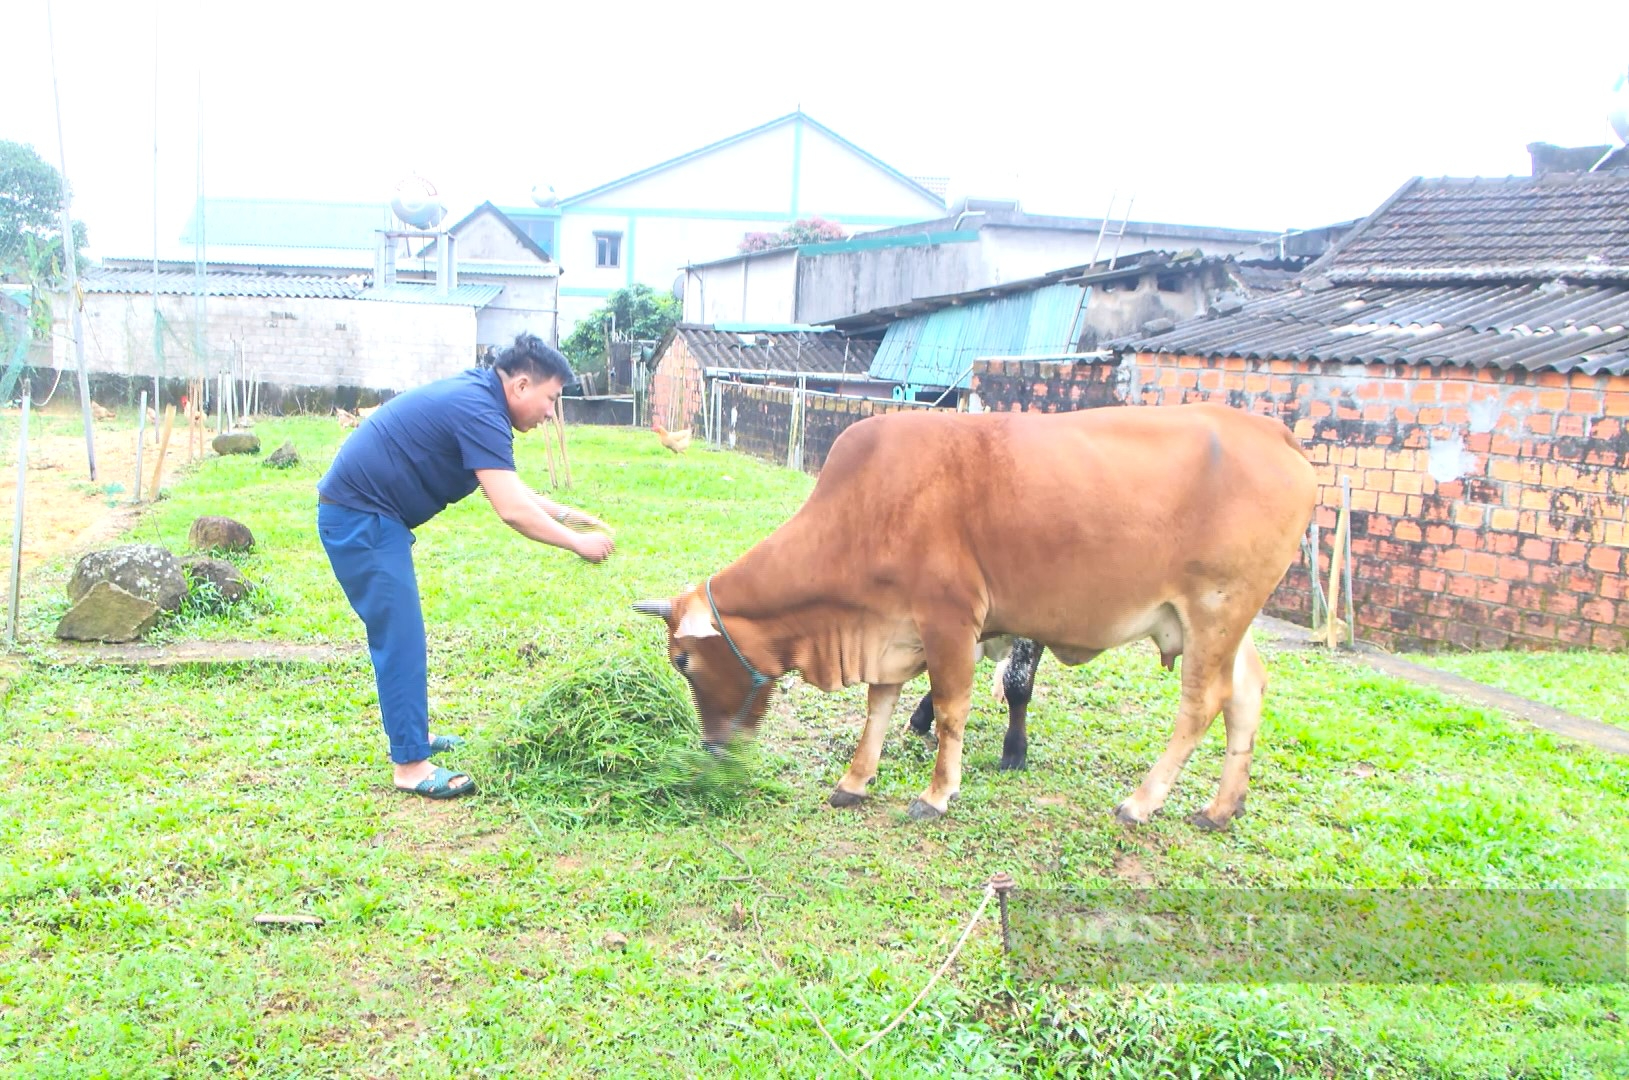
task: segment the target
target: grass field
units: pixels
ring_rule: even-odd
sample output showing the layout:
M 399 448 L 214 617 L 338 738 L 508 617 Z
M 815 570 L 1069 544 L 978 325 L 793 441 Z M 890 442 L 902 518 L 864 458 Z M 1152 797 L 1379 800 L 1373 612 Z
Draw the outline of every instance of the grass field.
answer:
M 1519 653 L 1441 654 L 1411 658 L 1417 661 L 1470 678 L 1581 716 L 1629 728 L 1629 654 L 1571 651 L 1543 653 Z
M 434 728 L 471 737 L 458 760 L 483 786 L 479 797 L 436 805 L 391 791 L 370 669 L 363 656 L 327 665 L 224 664 L 147 672 L 23 661 L 0 681 L 0 1071 L 16 1076 L 800 1076 L 853 1074 L 805 1013 L 800 994 L 851 1052 L 907 1006 L 945 956 L 993 873 L 1006 870 L 1024 889 L 1629 886 L 1629 763 L 1327 655 L 1268 651 L 1272 679 L 1247 814 L 1225 835 L 1202 834 L 1182 820 L 1211 796 L 1221 765 L 1220 725 L 1196 753 L 1163 816 L 1130 832 L 1109 814 L 1165 744 L 1178 688 L 1150 648 L 1123 649 L 1076 670 L 1043 661 L 1031 714 L 1030 770 L 997 771 L 1005 714 L 982 690 L 975 700 L 962 796 L 943 822 L 912 824 L 903 813 L 932 767 L 899 718 L 867 806 L 836 812 L 823 803 L 857 740 L 863 687 L 827 696 L 799 686 L 779 697 L 760 741 L 717 778 L 686 780 L 697 739 L 678 676 L 664 668 L 658 624 L 629 610 L 632 599 L 669 595 L 744 551 L 802 502 L 810 478 L 701 447 L 675 458 L 646 433 L 573 429 L 574 502 L 618 526 L 618 554 L 599 568 L 519 538 L 475 496 L 421 529 L 415 552 L 430 630 Z M 1629 1075 L 1629 987 L 1621 985 L 1065 985 L 1016 977 L 988 920 L 932 995 L 860 1062 L 873 1076 L 1606 1077 Z M 263 422 L 266 448 L 292 437 L 306 463 L 282 473 L 244 457 L 206 460 L 142 518 L 132 536 L 181 547 L 193 516 L 224 513 L 250 524 L 260 544 L 241 564 L 260 590 L 236 613 L 177 619 L 164 637 L 355 643 L 362 637 L 313 535 L 314 485 L 341 435 L 328 420 Z M 580 704 L 621 676 L 652 726 L 633 732 Z M 60 562 L 31 587 L 25 625 L 38 645 L 62 610 Z M 265 932 L 250 923 L 257 912 L 320 914 L 321 929 Z M 538 438 L 520 438 L 522 475 L 546 483 Z

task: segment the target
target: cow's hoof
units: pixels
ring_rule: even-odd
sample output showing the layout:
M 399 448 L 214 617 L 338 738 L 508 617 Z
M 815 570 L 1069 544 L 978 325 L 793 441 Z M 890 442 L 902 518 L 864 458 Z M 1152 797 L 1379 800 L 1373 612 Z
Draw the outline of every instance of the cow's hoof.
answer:
M 1027 754 L 1020 755 L 1004 755 L 999 762 L 999 769 L 1010 771 L 1027 769 Z
M 1114 809 L 1114 817 L 1119 823 L 1129 826 L 1138 826 L 1146 824 L 1146 819 L 1137 816 L 1128 808 L 1126 803 L 1122 803 Z
M 1188 820 L 1190 824 L 1204 831 L 1211 832 L 1219 832 L 1226 831 L 1229 826 L 1229 820 L 1217 821 L 1200 810 L 1191 815 Z
M 836 808 L 846 808 L 859 805 L 866 800 L 866 796 L 862 794 L 857 794 L 838 788 L 833 790 L 828 800 L 830 806 Z
M 945 812 L 936 808 L 921 798 L 914 798 L 908 809 L 909 816 L 912 820 L 921 821 L 932 820 L 942 817 Z

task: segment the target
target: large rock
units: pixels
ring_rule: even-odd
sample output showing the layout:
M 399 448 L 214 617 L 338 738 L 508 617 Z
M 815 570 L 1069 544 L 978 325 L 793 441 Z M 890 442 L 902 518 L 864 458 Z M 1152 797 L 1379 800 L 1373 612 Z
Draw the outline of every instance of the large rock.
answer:
M 80 597 L 58 625 L 56 635 L 59 639 L 116 643 L 136 640 L 155 624 L 161 613 L 161 608 L 150 600 L 127 591 L 111 581 L 103 580 L 95 583 Z
M 125 592 L 150 602 L 165 611 L 177 611 L 188 592 L 180 561 L 165 548 L 154 545 L 126 545 L 106 550 L 89 553 L 78 561 L 68 583 L 68 596 L 76 605 L 97 583 L 107 582 L 116 585 Z
M 300 457 L 293 443 L 289 441 L 284 443 L 281 447 L 268 456 L 262 465 L 269 467 L 283 469 L 289 468 L 299 463 Z
M 223 455 L 234 454 L 258 454 L 262 448 L 258 436 L 248 432 L 234 431 L 216 436 L 211 445 L 217 454 Z
M 235 565 L 225 560 L 205 557 L 194 557 L 185 561 L 184 566 L 195 587 L 204 581 L 212 584 L 222 600 L 227 603 L 236 603 L 242 600 L 247 593 L 248 585 Z
M 189 530 L 189 543 L 192 548 L 200 550 L 248 551 L 254 547 L 255 542 L 252 532 L 244 525 L 227 517 L 209 516 L 196 519 Z

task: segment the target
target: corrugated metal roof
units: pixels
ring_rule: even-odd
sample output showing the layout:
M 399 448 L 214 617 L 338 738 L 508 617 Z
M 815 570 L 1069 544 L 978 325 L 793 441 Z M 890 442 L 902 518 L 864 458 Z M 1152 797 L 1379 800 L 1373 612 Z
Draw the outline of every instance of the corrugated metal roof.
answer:
M 1128 351 L 1247 358 L 1511 368 L 1629 374 L 1629 286 L 1549 283 L 1426 285 L 1358 284 L 1331 287 L 1307 286 L 1246 303 L 1232 314 L 1189 321 L 1159 335 L 1124 339 L 1113 346 Z
M 778 371 L 832 374 L 839 373 L 863 376 L 871 365 L 878 346 L 875 342 L 849 338 L 831 331 L 795 332 L 738 329 L 729 331 L 692 324 L 681 324 L 674 330 L 703 368 L 748 371 Z
M 333 298 L 353 298 L 363 290 L 360 277 L 307 276 L 210 272 L 205 275 L 205 295 L 222 297 Z M 131 294 L 150 294 L 155 291 L 155 275 L 149 270 L 91 268 L 78 278 L 83 291 L 90 293 Z M 162 295 L 195 295 L 196 278 L 190 273 L 160 271 L 156 277 L 157 292 Z
M 459 258 L 458 263 L 458 271 L 460 275 L 469 274 L 480 276 L 528 277 L 555 277 L 559 275 L 559 267 L 551 263 L 495 260 L 476 260 Z
M 1082 286 L 1056 284 L 979 301 L 973 301 L 898 320 L 889 326 L 869 371 L 873 378 L 921 386 L 970 386 L 970 369 L 975 358 L 993 356 L 1025 356 L 1068 352 L 1074 344 L 1076 322 L 1084 295 Z
M 403 303 L 433 304 L 482 308 L 494 301 L 502 292 L 502 285 L 461 284 L 444 294 L 439 293 L 434 284 L 398 282 L 394 284 L 360 291 L 358 298 L 364 300 Z
M 1419 282 L 1568 277 L 1595 280 L 1629 280 L 1629 170 L 1592 173 L 1552 173 L 1539 176 L 1496 179 L 1416 179 L 1403 186 L 1357 230 L 1312 269 L 1338 282 L 1392 280 Z

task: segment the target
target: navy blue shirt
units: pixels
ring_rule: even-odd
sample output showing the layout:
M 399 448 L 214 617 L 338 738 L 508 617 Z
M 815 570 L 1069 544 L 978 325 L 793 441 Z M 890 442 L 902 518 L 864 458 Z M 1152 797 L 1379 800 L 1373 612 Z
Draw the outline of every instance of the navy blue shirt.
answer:
M 345 440 L 331 466 L 316 488 L 321 496 L 346 508 L 385 515 L 413 529 L 477 489 L 476 469 L 514 470 L 513 431 L 499 374 L 490 368 L 474 368 L 396 395 L 377 410 Z

